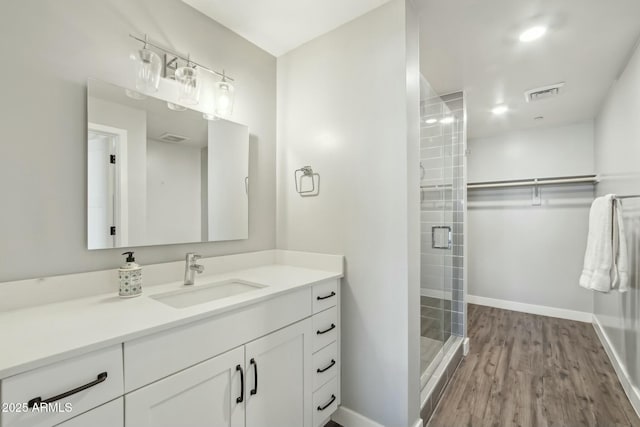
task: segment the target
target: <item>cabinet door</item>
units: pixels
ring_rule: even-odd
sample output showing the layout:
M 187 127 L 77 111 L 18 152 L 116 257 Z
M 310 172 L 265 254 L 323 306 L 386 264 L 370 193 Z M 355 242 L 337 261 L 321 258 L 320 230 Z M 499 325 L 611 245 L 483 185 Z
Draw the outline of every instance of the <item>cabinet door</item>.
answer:
M 311 363 L 311 320 L 307 319 L 245 345 L 247 381 L 246 427 L 310 427 L 312 423 L 311 398 L 311 390 L 312 382 L 310 369 Z
M 123 398 L 119 398 L 105 404 L 55 426 L 58 427 L 85 427 L 89 426 L 94 427 L 124 427 L 124 411 Z
M 244 359 L 244 348 L 240 347 L 144 387 L 125 396 L 125 425 L 135 427 L 244 427 L 244 406 L 246 397 L 241 388 Z

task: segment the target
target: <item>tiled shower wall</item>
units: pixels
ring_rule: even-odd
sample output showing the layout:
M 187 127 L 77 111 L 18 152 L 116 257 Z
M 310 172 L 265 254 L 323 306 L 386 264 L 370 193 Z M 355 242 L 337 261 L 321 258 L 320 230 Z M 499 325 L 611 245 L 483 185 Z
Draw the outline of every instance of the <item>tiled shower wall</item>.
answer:
M 464 337 L 465 331 L 464 277 L 464 202 L 466 195 L 464 168 L 465 154 L 464 101 L 462 91 L 441 97 L 434 95 L 422 100 L 421 163 L 423 168 L 421 213 L 422 221 L 421 286 L 424 295 L 435 296 L 441 291 L 444 314 L 443 334 L 442 338 L 445 342 L 450 333 Z M 451 250 L 431 249 L 431 227 L 439 225 L 452 227 L 452 245 Z M 432 123 L 435 118 L 438 122 Z

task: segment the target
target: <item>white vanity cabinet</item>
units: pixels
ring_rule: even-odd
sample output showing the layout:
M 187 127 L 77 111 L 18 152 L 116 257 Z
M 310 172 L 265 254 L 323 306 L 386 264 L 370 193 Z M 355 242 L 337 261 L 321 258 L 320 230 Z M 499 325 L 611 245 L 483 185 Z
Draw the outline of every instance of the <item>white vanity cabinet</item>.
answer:
M 0 413 L 0 427 L 199 427 L 204 426 L 229 427 L 322 427 L 340 403 L 340 342 L 339 279 L 327 279 L 312 285 L 301 286 L 249 303 L 206 315 L 127 340 L 96 350 L 3 378 L 0 382 L 1 401 L 22 404 L 38 401 L 73 405 L 73 411 L 45 413 Z
M 247 377 L 246 427 L 263 427 L 268 426 L 291 427 L 311 427 L 312 420 L 310 408 L 311 390 L 311 320 L 307 319 L 245 345 Z
M 312 427 L 311 398 L 311 319 L 306 319 L 247 344 L 153 383 L 126 395 L 125 400 L 126 406 L 125 425 L 139 427 L 164 427 L 209 425 L 219 427 L 263 427 L 267 426 L 290 427 Z
M 123 398 L 120 398 L 93 409 L 87 412 L 62 423 L 55 426 L 57 427 L 124 427 L 124 407 Z
M 125 396 L 125 422 L 126 426 L 145 427 L 208 426 L 227 427 L 244 427 L 244 400 L 245 392 L 243 388 L 246 377 L 243 373 L 244 359 L 244 348 L 240 347 L 144 387 Z
M 123 371 L 122 346 L 118 344 L 110 347 L 65 360 L 3 379 L 0 383 L 0 394 L 4 408 L 0 417 L 0 427 L 51 427 L 73 418 L 114 399 L 121 397 L 123 393 Z

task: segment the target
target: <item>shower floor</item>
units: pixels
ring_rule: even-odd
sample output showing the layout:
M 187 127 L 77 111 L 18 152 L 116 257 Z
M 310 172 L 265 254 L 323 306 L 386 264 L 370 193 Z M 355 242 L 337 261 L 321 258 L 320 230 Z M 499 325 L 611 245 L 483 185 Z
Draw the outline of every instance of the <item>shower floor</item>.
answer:
M 425 373 L 443 347 L 443 343 L 448 339 L 451 334 L 451 301 L 446 299 L 421 296 L 421 345 L 420 362 L 421 376 Z
M 421 342 L 420 365 L 421 373 L 425 371 L 429 366 L 443 346 L 443 342 L 441 341 L 425 337 L 421 337 Z

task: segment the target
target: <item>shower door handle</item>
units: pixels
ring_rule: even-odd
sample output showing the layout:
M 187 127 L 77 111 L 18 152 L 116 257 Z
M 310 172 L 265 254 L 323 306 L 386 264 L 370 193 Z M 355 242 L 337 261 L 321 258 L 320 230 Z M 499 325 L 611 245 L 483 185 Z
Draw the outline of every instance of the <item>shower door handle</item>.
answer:
M 449 226 L 432 226 L 432 248 L 437 249 L 451 249 L 452 245 L 452 228 Z

